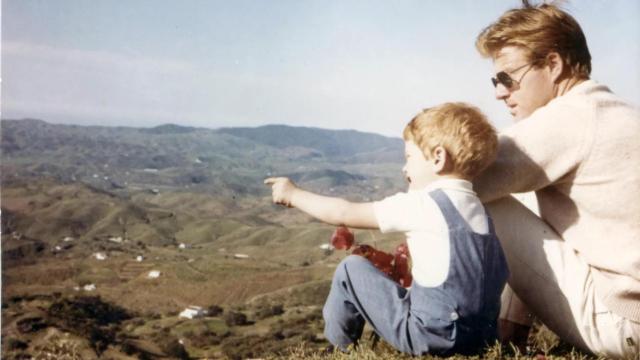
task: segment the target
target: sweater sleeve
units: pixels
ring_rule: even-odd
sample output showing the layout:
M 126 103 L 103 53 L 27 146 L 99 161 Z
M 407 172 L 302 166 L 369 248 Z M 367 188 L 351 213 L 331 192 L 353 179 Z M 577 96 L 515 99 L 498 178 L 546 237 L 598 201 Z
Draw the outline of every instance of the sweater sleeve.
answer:
M 474 180 L 474 189 L 484 203 L 515 193 L 535 191 L 550 185 L 570 180 L 572 173 L 577 170 L 585 154 L 589 140 L 587 135 L 592 125 L 592 114 L 583 107 L 560 101 L 551 103 L 535 112 L 530 116 L 512 125 L 499 135 L 498 154 L 495 162 Z

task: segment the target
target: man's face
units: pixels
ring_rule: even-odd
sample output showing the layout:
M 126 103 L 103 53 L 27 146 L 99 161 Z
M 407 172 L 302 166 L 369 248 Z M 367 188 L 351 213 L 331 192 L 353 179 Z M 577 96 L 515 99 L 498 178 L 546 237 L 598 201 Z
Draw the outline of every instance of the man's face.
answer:
M 405 156 L 406 162 L 403 168 L 403 172 L 407 181 L 408 181 L 410 190 L 418 190 L 422 189 L 437 178 L 436 171 L 433 162 L 428 160 L 424 155 L 421 149 L 412 141 L 405 141 Z
M 510 89 L 502 83 L 497 84 L 495 90 L 496 99 L 504 101 L 513 117 L 517 121 L 527 117 L 537 109 L 547 104 L 554 96 L 554 82 L 546 65 L 540 68 L 534 67 L 528 59 L 524 50 L 518 47 L 508 46 L 503 48 L 499 51 L 494 59 L 494 68 L 495 74 L 505 72 L 514 81 Z

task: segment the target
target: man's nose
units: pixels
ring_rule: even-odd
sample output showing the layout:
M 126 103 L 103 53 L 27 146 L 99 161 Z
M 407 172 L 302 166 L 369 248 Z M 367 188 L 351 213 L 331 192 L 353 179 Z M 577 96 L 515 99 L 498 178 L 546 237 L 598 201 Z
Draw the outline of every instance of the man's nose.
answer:
M 509 96 L 510 92 L 503 84 L 499 83 L 498 83 L 495 88 L 495 96 L 497 100 L 503 100 L 507 98 Z

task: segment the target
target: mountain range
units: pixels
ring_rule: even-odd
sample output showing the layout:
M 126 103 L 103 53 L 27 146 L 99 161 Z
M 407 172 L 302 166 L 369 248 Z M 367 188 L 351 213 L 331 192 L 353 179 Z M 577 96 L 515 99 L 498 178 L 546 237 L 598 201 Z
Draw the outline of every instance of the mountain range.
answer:
M 401 140 L 352 130 L 330 130 L 279 125 L 270 125 L 254 128 L 234 128 L 210 129 L 187 127 L 171 124 L 148 128 L 106 127 L 51 124 L 40 120 L 23 119 L 1 121 L 3 169 L 18 178 L 29 177 L 51 176 L 62 181 L 78 181 L 106 190 L 172 187 L 192 188 L 226 194 L 264 194 L 261 179 L 268 176 L 281 175 L 334 187 L 353 185 L 362 180 L 382 181 L 381 185 L 396 189 L 402 186 L 400 167 L 403 157 Z

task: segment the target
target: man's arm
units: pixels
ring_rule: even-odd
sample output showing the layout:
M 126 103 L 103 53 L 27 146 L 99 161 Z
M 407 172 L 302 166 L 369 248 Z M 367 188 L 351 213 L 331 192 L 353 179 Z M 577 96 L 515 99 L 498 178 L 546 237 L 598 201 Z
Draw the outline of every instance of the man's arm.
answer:
M 486 169 L 473 180 L 473 187 L 479 198 L 486 203 L 509 195 L 515 193 L 534 191 L 548 185 L 550 181 L 543 168 L 539 165 L 530 157 L 515 143 L 514 139 L 508 136 L 501 135 L 499 138 L 498 149 L 496 160 Z
M 528 118 L 513 124 L 499 135 L 498 151 L 496 161 L 473 180 L 474 190 L 484 203 L 515 193 L 536 191 L 558 182 L 571 181 L 567 175 L 575 171 L 585 157 L 593 136 L 593 122 L 587 109 L 574 106 L 555 104 L 549 105 L 538 110 Z
M 372 203 L 354 203 L 340 198 L 324 196 L 300 189 L 292 182 L 288 178 L 280 177 L 278 178 L 267 178 L 264 183 L 272 186 L 272 197 L 274 203 L 297 208 L 315 218 L 326 223 L 334 225 L 342 225 L 356 228 L 375 229 L 379 228 L 374 212 Z

